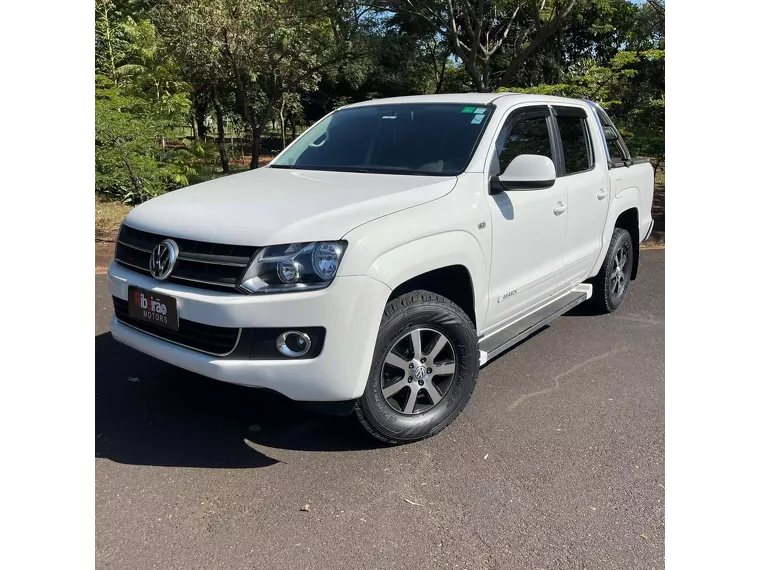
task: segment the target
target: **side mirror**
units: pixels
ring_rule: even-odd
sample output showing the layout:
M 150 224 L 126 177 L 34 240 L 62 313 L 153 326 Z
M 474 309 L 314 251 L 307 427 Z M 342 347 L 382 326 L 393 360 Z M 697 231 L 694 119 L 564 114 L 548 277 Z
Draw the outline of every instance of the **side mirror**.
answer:
M 491 194 L 507 190 L 535 190 L 548 188 L 554 185 L 556 178 L 556 170 L 553 161 L 548 157 L 539 155 L 523 154 L 516 157 L 511 161 L 502 174 L 491 179 Z

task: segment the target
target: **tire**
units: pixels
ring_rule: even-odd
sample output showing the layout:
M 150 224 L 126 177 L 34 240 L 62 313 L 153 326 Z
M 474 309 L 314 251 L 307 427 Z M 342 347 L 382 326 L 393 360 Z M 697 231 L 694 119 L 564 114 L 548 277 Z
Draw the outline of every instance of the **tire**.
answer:
M 367 385 L 363 395 L 355 404 L 355 416 L 370 435 L 384 442 L 395 444 L 417 441 L 435 435 L 453 422 L 468 402 L 475 387 L 479 371 L 479 354 L 477 337 L 472 322 L 462 309 L 445 297 L 427 291 L 417 290 L 401 296 L 387 303 L 381 323 Z
M 621 228 L 616 228 L 613 232 L 608 250 L 598 275 L 592 280 L 593 286 L 593 292 L 591 302 L 600 313 L 610 313 L 614 311 L 622 304 L 628 292 L 630 286 L 633 263 L 633 244 L 629 232 Z

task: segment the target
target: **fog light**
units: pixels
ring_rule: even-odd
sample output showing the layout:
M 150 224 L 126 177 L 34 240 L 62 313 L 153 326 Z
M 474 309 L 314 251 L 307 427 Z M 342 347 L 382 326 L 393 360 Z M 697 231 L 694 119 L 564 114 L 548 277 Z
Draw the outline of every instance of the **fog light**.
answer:
M 290 357 L 298 357 L 307 353 L 311 347 L 311 339 L 307 334 L 297 331 L 287 331 L 280 334 L 276 340 L 276 346 L 279 352 Z

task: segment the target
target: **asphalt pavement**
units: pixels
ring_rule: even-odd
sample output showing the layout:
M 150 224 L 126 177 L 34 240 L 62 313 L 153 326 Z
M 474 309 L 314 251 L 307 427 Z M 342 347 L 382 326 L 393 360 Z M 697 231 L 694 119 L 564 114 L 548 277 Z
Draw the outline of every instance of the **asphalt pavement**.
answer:
M 387 447 L 366 436 L 352 418 L 326 416 L 305 409 L 275 394 L 216 382 L 182 371 L 114 342 L 109 332 L 112 308 L 105 275 L 96 275 L 96 422 L 95 431 L 96 513 L 96 567 L 100 569 L 455 569 L 664 569 L 664 250 L 643 251 L 639 273 L 622 308 L 612 315 L 591 316 L 582 305 L 484 367 L 471 401 L 454 424 L 432 439 L 397 447 Z

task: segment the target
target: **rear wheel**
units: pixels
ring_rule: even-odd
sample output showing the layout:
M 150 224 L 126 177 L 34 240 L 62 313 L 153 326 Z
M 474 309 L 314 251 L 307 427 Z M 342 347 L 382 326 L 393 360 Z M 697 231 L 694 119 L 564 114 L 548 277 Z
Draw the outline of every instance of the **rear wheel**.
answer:
M 364 395 L 356 402 L 355 411 L 360 422 L 371 435 L 383 441 L 393 443 L 410 442 L 434 435 L 454 421 L 469 399 L 475 386 L 479 370 L 479 354 L 474 326 L 463 310 L 445 297 L 426 291 L 414 291 L 391 301 L 386 307 L 381 324 L 370 374 Z
M 605 259 L 599 273 L 593 281 L 593 292 L 592 301 L 600 312 L 609 313 L 615 310 L 621 305 L 627 294 L 630 285 L 633 262 L 633 244 L 629 232 L 621 228 L 616 228 L 613 233 Z

